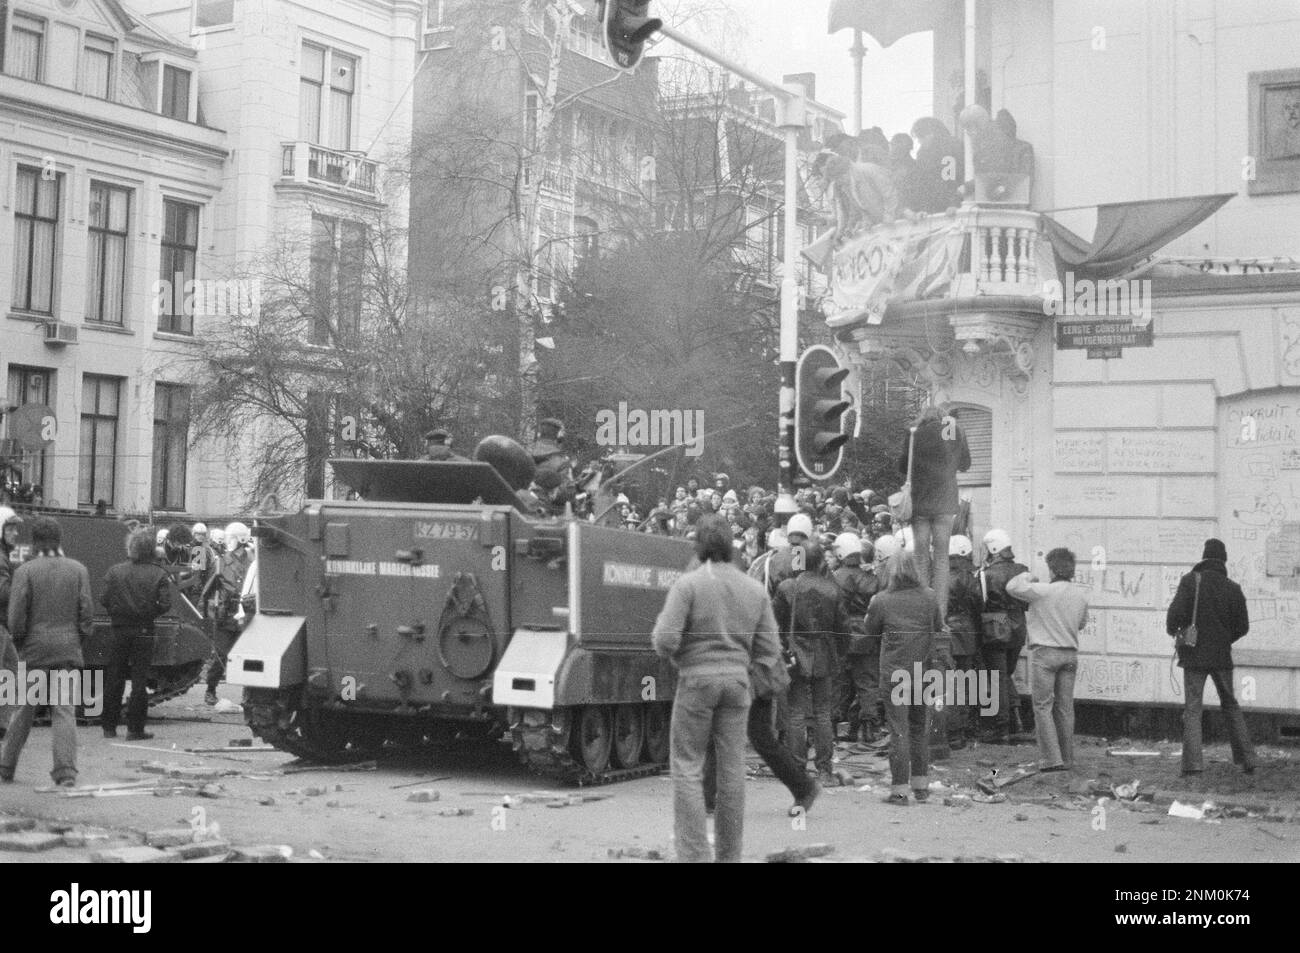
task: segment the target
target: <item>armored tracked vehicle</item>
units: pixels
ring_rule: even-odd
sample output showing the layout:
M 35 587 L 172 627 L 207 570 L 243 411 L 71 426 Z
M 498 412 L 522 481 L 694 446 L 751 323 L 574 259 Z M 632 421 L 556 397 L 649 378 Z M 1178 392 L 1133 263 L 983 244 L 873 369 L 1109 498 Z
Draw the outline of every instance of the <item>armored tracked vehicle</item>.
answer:
M 596 783 L 655 772 L 667 763 L 669 718 L 675 680 L 671 666 L 653 653 L 649 636 L 667 590 L 692 559 L 691 545 L 682 540 L 611 529 L 572 519 L 532 517 L 497 469 L 482 461 L 334 460 L 334 475 L 362 499 L 308 501 L 299 513 L 258 520 L 258 611 L 231 652 L 227 678 L 244 687 L 247 723 L 265 742 L 308 759 L 332 761 L 373 755 L 385 746 L 446 741 L 459 734 L 498 739 L 507 731 L 523 761 L 541 774 L 577 784 Z

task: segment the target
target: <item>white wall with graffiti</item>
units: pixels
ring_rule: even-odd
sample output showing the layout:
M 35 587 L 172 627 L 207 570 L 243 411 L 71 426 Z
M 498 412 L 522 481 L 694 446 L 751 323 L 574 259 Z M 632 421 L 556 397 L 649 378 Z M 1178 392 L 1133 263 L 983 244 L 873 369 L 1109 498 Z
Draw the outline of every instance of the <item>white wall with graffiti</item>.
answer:
M 1088 587 L 1094 611 L 1084 639 L 1075 697 L 1081 700 L 1182 703 L 1181 679 L 1165 627 L 1165 612 L 1180 578 L 1200 557 L 1203 540 L 1218 536 L 1228 545 L 1230 576 L 1244 586 L 1252 630 L 1234 649 L 1238 698 L 1250 709 L 1300 711 L 1300 309 L 1293 296 L 1170 297 L 1157 302 L 1154 347 L 1125 350 L 1122 359 L 1090 360 L 1081 351 L 1054 351 L 1052 365 L 1050 440 L 1050 479 L 1035 487 L 1037 514 L 1031 557 L 1056 545 L 1068 545 L 1079 556 L 1078 584 Z M 1212 690 L 1206 703 L 1218 704 Z

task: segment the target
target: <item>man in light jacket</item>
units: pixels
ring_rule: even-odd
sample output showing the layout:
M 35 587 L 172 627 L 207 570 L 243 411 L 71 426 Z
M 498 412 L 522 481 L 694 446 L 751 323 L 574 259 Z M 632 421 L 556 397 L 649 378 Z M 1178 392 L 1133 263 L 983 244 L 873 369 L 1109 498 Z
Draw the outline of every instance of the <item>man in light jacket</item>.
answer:
M 700 566 L 682 575 L 671 588 L 653 629 L 654 651 L 671 660 L 679 673 L 670 726 L 671 770 L 674 786 L 676 854 L 679 862 L 710 862 L 713 858 L 707 835 L 703 765 L 711 741 L 716 753 L 716 845 L 718 862 L 740 862 L 742 845 L 745 777 L 744 758 L 750 702 L 749 669 L 751 662 L 772 665 L 780 656 L 772 608 L 761 585 L 733 566 L 732 532 L 724 519 L 711 514 L 698 520 L 695 543 Z
M 1007 581 L 1006 593 L 1029 604 L 1026 620 L 1030 654 L 1030 677 L 1041 772 L 1064 771 L 1073 765 L 1072 739 L 1074 722 L 1073 691 L 1076 674 L 1080 630 L 1087 624 L 1088 600 L 1085 590 L 1073 584 L 1076 562 L 1074 554 L 1066 548 L 1056 548 L 1047 553 L 1045 560 L 1052 576 L 1048 584 L 1038 583 L 1027 571 Z
M 57 673 L 85 669 L 81 645 L 93 629 L 93 608 L 88 571 L 84 565 L 61 554 L 61 529 L 53 518 L 43 517 L 32 521 L 33 558 L 14 570 L 7 623 L 20 656 L 29 673 L 44 669 L 48 682 L 53 734 L 53 780 L 60 786 L 76 786 L 76 698 L 70 697 L 71 679 L 57 678 Z M 28 698 L 14 710 L 0 756 L 0 780 L 13 782 L 17 762 L 28 737 L 37 706 Z

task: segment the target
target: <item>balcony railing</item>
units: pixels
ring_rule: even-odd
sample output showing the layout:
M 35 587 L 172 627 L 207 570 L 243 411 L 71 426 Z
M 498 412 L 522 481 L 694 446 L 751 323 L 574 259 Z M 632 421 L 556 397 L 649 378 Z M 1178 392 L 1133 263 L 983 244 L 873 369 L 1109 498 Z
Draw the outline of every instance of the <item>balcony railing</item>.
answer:
M 833 291 L 825 306 L 829 325 L 839 327 L 866 321 L 877 323 L 887 301 L 922 297 L 958 299 L 994 295 L 1043 297 L 1044 281 L 1053 277 L 1042 256 L 1047 240 L 1041 231 L 1039 213 L 1021 208 L 964 205 L 952 214 L 928 215 L 916 220 L 900 219 L 854 235 L 834 251 L 830 267 Z M 816 244 L 808 249 L 810 255 L 819 253 Z
M 575 177 L 573 171 L 556 162 L 548 161 L 541 165 L 541 190 L 550 195 L 569 198 L 573 196 L 575 188 Z M 534 164 L 525 163 L 524 168 L 523 183 L 526 188 L 531 188 L 533 182 Z
M 282 143 L 282 178 L 301 184 L 323 185 L 329 188 L 360 193 L 372 197 L 377 194 L 377 175 L 378 163 L 351 152 L 331 149 L 302 141 Z

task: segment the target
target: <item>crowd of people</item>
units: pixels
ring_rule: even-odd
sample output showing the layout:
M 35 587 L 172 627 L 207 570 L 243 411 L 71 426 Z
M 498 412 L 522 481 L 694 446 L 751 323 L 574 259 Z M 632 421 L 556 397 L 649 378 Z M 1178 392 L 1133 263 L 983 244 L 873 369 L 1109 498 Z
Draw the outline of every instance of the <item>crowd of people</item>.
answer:
M 983 535 L 978 560 L 965 526 L 955 475 L 971 465 L 963 433 L 944 408 L 929 408 L 913 423 L 901 467 L 909 497 L 883 509 L 871 490 L 804 490 L 800 507 L 782 526 L 768 525 L 764 550 L 750 559 L 747 519 L 770 525 L 769 496 L 754 490 L 743 504 L 720 474 L 711 489 L 682 488 L 666 519 L 666 527 L 695 541 L 697 565 L 672 587 L 654 630 L 654 648 L 676 665 L 681 680 L 674 706 L 671 744 L 679 860 L 715 860 L 705 836 L 708 811 L 716 817 L 716 860 L 738 861 L 742 847 L 745 738 L 793 796 L 792 817 L 808 812 L 823 787 L 840 783 L 833 761 L 837 736 L 864 751 L 887 749 L 892 783 L 885 803 L 901 806 L 928 801 L 930 760 L 975 741 L 1009 745 L 1033 723 L 1040 772 L 1069 771 L 1073 765 L 1074 688 L 1081 634 L 1088 621 L 1088 589 L 1075 583 L 1076 557 L 1064 546 L 1045 553 L 1046 582 L 1016 557 L 1010 533 L 996 527 Z M 1256 760 L 1232 686 L 1230 645 L 1249 630 L 1241 587 L 1226 577 L 1226 548 L 1214 539 L 1207 541 L 1202 562 L 1183 578 L 1165 620 L 1185 673 L 1183 773 L 1201 772 L 1201 705 L 1206 679 L 1215 683 L 1227 719 L 1234 760 L 1249 774 Z M 1027 647 L 1032 716 L 1023 707 L 1013 676 Z M 942 704 L 916 690 L 921 673 L 938 675 Z M 982 685 L 990 690 L 977 699 L 950 686 Z M 786 678 L 772 678 L 773 657 L 780 657 Z M 908 518 L 898 527 L 891 508 Z
M 146 730 L 149 672 L 152 662 L 156 620 L 171 610 L 176 589 L 187 594 L 205 618 L 214 647 L 207 680 L 206 703 L 213 705 L 229 651 L 241 631 L 241 621 L 253 610 L 256 573 L 254 544 L 249 528 L 239 521 L 209 532 L 205 524 L 176 524 L 168 528 L 136 527 L 126 535 L 125 560 L 111 567 L 93 590 L 87 567 L 63 551 L 59 520 L 47 515 L 22 516 L 10 507 L 0 505 L 0 664 L 5 672 L 16 673 L 21 662 L 28 671 L 80 671 L 86 667 L 81 645 L 92 633 L 97 604 L 112 623 L 100 724 L 105 738 L 117 738 L 127 680 L 132 686 L 125 713 L 128 741 L 143 741 L 155 737 Z M 11 782 L 40 703 L 48 703 L 52 725 L 53 781 L 60 786 L 76 786 L 76 710 L 87 698 L 48 695 L 44 700 L 27 699 L 0 709 L 0 781 Z M 30 519 L 28 557 L 15 565 L 20 529 Z

